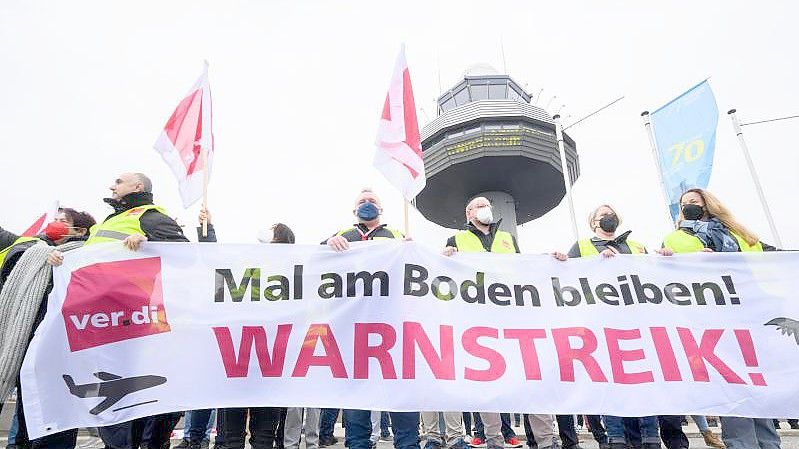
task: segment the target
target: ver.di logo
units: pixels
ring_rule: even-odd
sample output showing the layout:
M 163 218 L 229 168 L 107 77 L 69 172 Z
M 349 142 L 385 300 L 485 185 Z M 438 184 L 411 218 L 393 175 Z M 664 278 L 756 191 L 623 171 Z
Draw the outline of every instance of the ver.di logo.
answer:
M 170 331 L 164 306 L 160 257 L 98 263 L 73 271 L 62 308 L 62 314 L 66 328 L 69 345 L 72 352 L 116 342 Z

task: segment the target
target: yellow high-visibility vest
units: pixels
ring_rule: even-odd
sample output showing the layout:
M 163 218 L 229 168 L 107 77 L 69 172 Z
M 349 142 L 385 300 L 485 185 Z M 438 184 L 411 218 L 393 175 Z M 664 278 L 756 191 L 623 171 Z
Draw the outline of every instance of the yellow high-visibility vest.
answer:
M 458 251 L 467 252 L 486 252 L 479 237 L 472 232 L 467 230 L 458 232 L 455 236 L 455 241 Z M 513 241 L 512 234 L 506 231 L 502 231 L 498 230 L 494 235 L 494 239 L 492 243 L 490 252 L 495 253 L 515 253 L 516 251 Z
M 598 256 L 599 252 L 594 245 L 590 239 L 585 239 L 578 241 L 578 243 L 581 257 L 592 256 Z M 632 254 L 646 254 L 645 247 L 641 244 L 631 240 L 626 240 L 626 242 L 629 247 Z
M 90 236 L 83 246 L 99 243 L 121 241 L 131 235 L 135 234 L 144 235 L 140 221 L 142 215 L 149 210 L 156 210 L 166 215 L 166 210 L 158 206 L 152 205 L 144 205 L 129 209 L 110 218 L 102 223 L 96 224 L 90 229 Z
M 15 240 L 12 244 L 0 251 L 0 268 L 2 268 L 5 262 L 5 260 L 11 249 L 20 244 L 34 240 L 38 239 L 35 237 L 27 237 L 23 236 Z
M 676 253 L 686 253 L 702 251 L 705 247 L 701 240 L 697 237 L 679 229 L 672 232 L 665 237 L 663 243 L 664 247 L 670 249 Z M 757 242 L 753 245 L 749 245 L 745 239 L 730 230 L 730 233 L 737 241 L 742 252 L 762 252 L 763 250 L 761 242 Z

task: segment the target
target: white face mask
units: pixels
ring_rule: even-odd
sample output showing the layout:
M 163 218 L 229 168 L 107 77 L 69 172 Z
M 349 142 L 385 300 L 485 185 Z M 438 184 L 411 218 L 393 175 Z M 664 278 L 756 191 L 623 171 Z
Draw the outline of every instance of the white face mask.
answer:
M 266 229 L 268 230 L 264 230 L 258 231 L 257 238 L 259 242 L 264 243 L 270 243 L 273 241 L 274 237 L 274 231 L 271 229 Z
M 475 217 L 480 223 L 487 225 L 493 223 L 493 218 L 492 209 L 489 207 L 481 207 L 476 210 Z

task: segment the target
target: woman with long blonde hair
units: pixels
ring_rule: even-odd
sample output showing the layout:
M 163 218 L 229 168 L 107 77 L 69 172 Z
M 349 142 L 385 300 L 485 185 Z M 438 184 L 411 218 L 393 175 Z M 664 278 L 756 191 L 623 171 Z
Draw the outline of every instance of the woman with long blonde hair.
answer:
M 680 210 L 676 230 L 665 237 L 663 244 L 664 248 L 676 253 L 704 251 L 708 252 L 767 251 L 775 250 L 774 247 L 760 242 L 758 236 L 740 223 L 716 196 L 706 190 L 696 188 L 685 191 L 680 198 Z
M 772 251 L 777 249 L 760 241 L 757 235 L 740 223 L 718 198 L 706 190 L 696 188 L 685 191 L 680 198 L 680 211 L 676 229 L 664 238 L 662 254 L 697 252 L 749 252 Z M 729 449 L 759 448 L 764 449 L 780 449 L 780 439 L 771 419 L 724 416 L 721 419 L 723 441 Z

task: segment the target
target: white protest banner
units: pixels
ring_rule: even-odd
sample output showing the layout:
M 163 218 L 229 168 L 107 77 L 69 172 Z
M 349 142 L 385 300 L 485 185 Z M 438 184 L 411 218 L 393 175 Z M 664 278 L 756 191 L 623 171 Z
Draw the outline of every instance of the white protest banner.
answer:
M 23 396 L 29 430 L 33 438 L 69 428 L 100 426 L 170 411 L 239 406 L 304 406 L 396 410 L 449 410 L 642 416 L 658 414 L 703 414 L 766 417 L 799 415 L 799 350 L 798 253 L 701 254 L 573 259 L 563 263 L 542 255 L 460 254 L 447 258 L 414 242 L 383 241 L 352 244 L 351 250 L 337 254 L 325 246 L 146 243 L 138 253 L 127 251 L 118 244 L 96 245 L 67 253 L 64 265 L 56 269 L 46 317 L 31 344 L 22 369 Z

